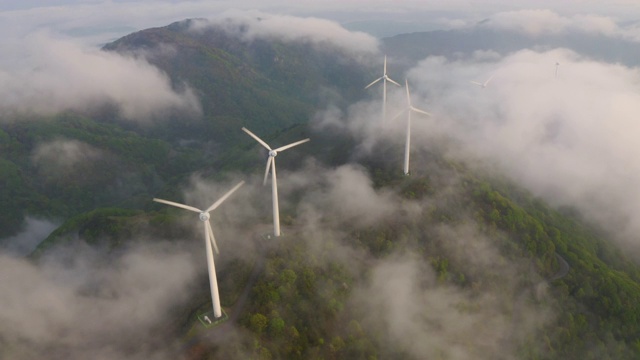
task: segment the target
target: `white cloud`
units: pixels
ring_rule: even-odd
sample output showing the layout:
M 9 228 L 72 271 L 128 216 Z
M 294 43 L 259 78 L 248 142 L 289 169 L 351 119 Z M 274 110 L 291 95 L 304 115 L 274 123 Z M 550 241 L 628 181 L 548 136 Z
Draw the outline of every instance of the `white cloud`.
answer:
M 107 256 L 77 244 L 73 248 L 61 249 L 49 254 L 38 264 L 0 254 L 0 266 L 3 290 L 0 297 L 2 303 L 0 333 L 0 357 L 16 359 L 46 358 L 57 359 L 78 359 L 82 358 L 103 359 L 170 359 L 176 356 L 173 342 L 169 341 L 159 325 L 167 323 L 172 307 L 183 303 L 188 299 L 190 287 L 195 278 L 196 273 L 191 256 L 176 246 L 164 243 L 152 245 L 131 247 L 125 254 Z
M 84 110 L 106 105 L 116 105 L 124 118 L 139 121 L 146 121 L 164 115 L 168 112 L 177 109 L 192 113 L 199 113 L 199 102 L 189 88 L 175 90 L 167 76 L 144 60 L 125 57 L 118 54 L 85 49 L 75 42 L 53 36 L 47 33 L 38 33 L 17 41 L 8 41 L 0 42 L 0 49 L 5 55 L 0 60 L 0 111 L 3 115 L 21 113 L 50 114 L 69 109 Z
M 98 149 L 86 143 L 76 140 L 68 140 L 59 139 L 39 144 L 34 149 L 32 156 L 32 160 L 37 167 L 54 168 L 61 172 L 66 173 L 70 171 L 77 165 L 81 165 L 88 162 L 92 162 L 103 156 L 102 152 Z
M 42 219 L 38 219 L 26 216 L 24 228 L 21 232 L 11 237 L 3 239 L 0 243 L 2 249 L 7 251 L 8 253 L 20 256 L 26 256 L 34 250 L 40 242 L 44 240 L 52 231 L 56 229 L 59 225 L 50 221 Z
M 245 41 L 251 41 L 256 38 L 267 39 L 276 39 L 288 42 L 303 42 L 315 45 L 329 45 L 337 47 L 345 51 L 357 53 L 375 53 L 378 49 L 378 41 L 370 35 L 359 32 L 350 32 L 335 22 L 317 18 L 304 18 L 292 16 L 267 14 L 263 12 L 254 11 L 246 12 L 238 12 L 232 11 L 210 21 L 204 21 L 194 22 L 193 31 L 201 31 L 210 26 L 221 26 L 229 32 L 238 35 Z
M 450 62 L 442 58 L 428 58 L 408 74 L 419 89 L 416 93 L 428 98 L 436 115 L 431 122 L 415 122 L 416 145 L 433 143 L 438 137 L 447 136 L 457 139 L 462 149 L 497 165 L 524 186 L 556 205 L 574 205 L 618 237 L 632 242 L 632 247 L 638 247 L 635 237 L 639 230 L 640 194 L 636 185 L 640 180 L 640 150 L 636 144 L 640 126 L 636 114 L 640 113 L 640 73 L 638 69 L 592 61 L 566 50 L 561 49 L 542 53 L 524 50 L 493 62 Z M 485 90 L 469 84 L 469 80 L 481 80 L 494 73 L 495 77 Z M 557 80 L 554 75 L 556 61 L 560 62 Z
M 479 260 L 486 263 L 476 269 L 485 274 L 473 274 L 476 282 L 473 286 L 462 288 L 438 281 L 432 267 L 422 259 L 411 253 L 393 254 L 380 261 L 369 264 L 371 273 L 369 281 L 354 291 L 352 301 L 369 315 L 362 323 L 369 329 L 373 329 L 381 335 L 382 348 L 401 349 L 411 358 L 422 359 L 434 358 L 479 359 L 515 358 L 519 347 L 525 342 L 536 336 L 554 317 L 549 308 L 531 300 L 531 294 L 536 285 L 518 282 L 516 274 L 530 272 L 525 266 L 513 263 L 500 256 L 486 238 L 468 229 L 440 229 L 444 232 L 442 242 L 447 247 L 455 247 L 454 254 L 469 246 L 476 248 L 479 243 L 491 249 L 480 254 L 469 252 L 461 256 L 464 262 L 476 265 Z M 471 266 L 464 269 L 471 272 Z

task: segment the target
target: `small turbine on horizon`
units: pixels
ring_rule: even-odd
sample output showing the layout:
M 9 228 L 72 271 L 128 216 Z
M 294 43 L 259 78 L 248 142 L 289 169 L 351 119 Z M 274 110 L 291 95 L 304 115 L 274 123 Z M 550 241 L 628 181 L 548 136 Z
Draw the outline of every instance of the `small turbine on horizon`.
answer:
M 405 79 L 405 84 L 407 96 L 407 107 L 394 118 L 401 116 L 403 112 L 407 111 L 407 119 L 406 140 L 405 147 L 404 166 L 403 170 L 405 175 L 409 174 L 410 149 L 411 127 L 411 113 L 414 112 L 422 114 L 427 116 L 431 116 L 431 114 L 423 110 L 413 107 L 411 103 L 411 98 L 407 79 Z
M 364 88 L 365 89 L 366 89 L 370 87 L 376 83 L 381 80 L 383 80 L 383 99 L 382 110 L 383 122 L 386 118 L 386 84 L 388 80 L 390 82 L 400 87 L 402 86 L 387 76 L 387 56 L 385 55 L 384 59 L 383 74 L 382 76 L 371 83 Z
M 555 79 L 557 79 L 558 75 L 558 69 L 560 65 L 559 61 L 558 63 L 557 61 L 555 64 Z
M 279 237 L 280 235 L 279 206 L 278 203 L 277 181 L 275 159 L 279 152 L 283 151 L 311 140 L 308 138 L 274 149 L 273 149 L 265 142 L 243 126 L 242 129 L 244 131 L 269 151 L 269 156 L 267 161 L 263 184 L 266 185 L 268 175 L 271 169 L 272 179 L 272 200 L 273 212 L 274 236 Z
M 204 223 L 204 227 L 207 261 L 213 310 L 215 318 L 220 318 L 222 315 L 219 296 L 217 279 L 215 269 L 215 265 L 213 256 L 212 245 L 217 255 L 219 252 L 212 229 L 210 222 L 210 212 L 214 210 L 245 182 L 243 180 L 234 187 L 205 210 L 201 210 L 191 206 L 156 198 L 153 199 L 153 201 L 192 211 L 199 213 L 199 219 Z
M 495 75 L 491 75 L 486 81 L 482 83 L 474 81 L 470 81 L 470 83 L 478 86 L 484 89 L 485 88 L 487 87 L 489 83 L 492 79 L 494 76 Z

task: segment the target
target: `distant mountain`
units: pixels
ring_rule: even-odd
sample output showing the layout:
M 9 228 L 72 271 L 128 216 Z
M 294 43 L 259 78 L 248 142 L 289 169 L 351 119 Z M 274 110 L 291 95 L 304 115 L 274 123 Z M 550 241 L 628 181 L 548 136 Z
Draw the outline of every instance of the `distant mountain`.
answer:
M 612 63 L 621 63 L 628 66 L 636 66 L 640 64 L 640 43 L 634 42 L 620 38 L 607 37 L 603 35 L 574 32 L 563 34 L 543 36 L 531 36 L 520 32 L 505 30 L 498 30 L 485 27 L 481 24 L 471 28 L 455 30 L 443 30 L 396 35 L 382 40 L 384 51 L 409 66 L 429 56 L 443 56 L 454 59 L 470 57 L 475 51 L 484 50 L 491 50 L 504 55 L 524 49 L 541 49 L 566 48 L 596 60 L 600 60 Z

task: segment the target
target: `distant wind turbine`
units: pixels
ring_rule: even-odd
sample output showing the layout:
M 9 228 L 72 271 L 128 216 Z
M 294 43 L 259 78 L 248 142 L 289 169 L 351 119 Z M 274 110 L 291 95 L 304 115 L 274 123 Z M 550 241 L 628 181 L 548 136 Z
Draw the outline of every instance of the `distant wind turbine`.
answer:
M 409 174 L 409 168 L 410 148 L 411 126 L 411 113 L 414 112 L 429 116 L 431 116 L 431 114 L 425 111 L 419 109 L 412 106 L 410 93 L 408 85 L 408 80 L 405 79 L 405 84 L 407 96 L 407 106 L 401 113 L 396 116 L 396 118 L 400 116 L 403 112 L 407 111 L 407 120 L 406 141 L 405 146 L 404 169 L 404 174 L 407 175 Z
M 309 141 L 311 140 L 308 138 L 274 149 L 273 149 L 265 142 L 257 136 L 247 129 L 243 127 L 242 130 L 255 139 L 259 143 L 269 151 L 269 156 L 267 161 L 263 185 L 266 185 L 267 178 L 270 170 L 272 175 L 272 198 L 273 212 L 274 234 L 276 237 L 280 236 L 280 228 L 277 183 L 275 159 L 278 153 L 285 150 Z
M 201 210 L 194 207 L 162 199 L 154 198 L 153 201 L 177 207 L 199 213 L 199 218 L 204 224 L 205 241 L 206 245 L 206 251 L 211 293 L 213 307 L 214 317 L 218 318 L 222 317 L 215 266 L 212 249 L 212 245 L 218 255 L 219 252 L 212 229 L 209 219 L 211 218 L 209 212 L 214 210 L 244 183 L 243 180 L 234 187 L 205 210 Z
M 383 75 L 365 87 L 365 89 L 369 88 L 370 87 L 376 83 L 381 80 L 383 80 L 383 99 L 382 110 L 383 122 L 386 118 L 386 84 L 388 80 L 390 82 L 400 87 L 402 86 L 387 76 L 387 57 L 385 54 L 384 60 Z
M 555 76 L 556 80 L 558 76 L 558 69 L 560 65 L 560 63 L 558 62 L 556 62 L 555 67 Z
M 492 79 L 494 75 L 491 75 L 485 82 L 481 83 L 474 81 L 470 81 L 470 83 L 471 83 L 478 86 L 482 88 L 486 88 L 487 87 L 489 83 Z

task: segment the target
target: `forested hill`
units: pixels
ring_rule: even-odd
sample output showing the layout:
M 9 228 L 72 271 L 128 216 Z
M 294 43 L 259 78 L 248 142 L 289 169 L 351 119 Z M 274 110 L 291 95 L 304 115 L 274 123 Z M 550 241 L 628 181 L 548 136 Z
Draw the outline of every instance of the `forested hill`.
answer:
M 261 133 L 268 133 L 297 124 L 306 123 L 318 107 L 329 104 L 343 106 L 363 97 L 362 87 L 366 84 L 372 70 L 352 57 L 329 45 L 321 46 L 303 42 L 285 42 L 281 40 L 258 38 L 242 41 L 242 32 L 232 32 L 212 23 L 197 28 L 194 23 L 205 20 L 185 20 L 165 27 L 150 29 L 134 33 L 105 46 L 105 50 L 142 56 L 169 75 L 177 87 L 186 84 L 195 89 L 203 106 L 205 128 L 200 132 L 201 136 L 224 144 L 233 142 L 241 134 L 236 130 L 243 125 Z M 180 134 L 182 123 L 171 131 Z
M 246 150 L 255 144 L 240 130 L 244 125 L 268 140 L 281 137 L 287 140 L 304 133 L 304 129 L 317 110 L 328 104 L 342 106 L 365 95 L 361 90 L 373 71 L 357 60 L 329 46 L 320 47 L 305 43 L 258 39 L 243 41 L 236 35 L 211 25 L 199 31 L 190 30 L 193 20 L 185 20 L 168 26 L 139 31 L 105 46 L 104 51 L 116 52 L 152 63 L 168 76 L 177 90 L 192 89 L 202 109 L 201 115 L 168 111 L 157 116 L 153 123 L 137 123 L 124 118 L 109 104 L 85 111 L 72 110 L 50 115 L 5 114 L 0 122 L 0 199 L 3 205 L 0 211 L 0 238 L 15 234 L 23 227 L 26 214 L 38 217 L 61 219 L 100 207 L 142 208 L 158 193 L 173 192 L 174 185 L 184 182 L 193 172 L 213 172 L 213 168 L 246 169 L 247 163 L 255 159 Z
M 402 175 L 404 122 L 398 122 L 400 129 L 378 127 L 380 103 L 367 97 L 363 87 L 378 75 L 380 62 L 373 68 L 331 46 L 258 38 L 247 41 L 215 26 L 194 27 L 194 19 L 131 34 L 106 46 L 103 50 L 147 59 L 170 77 L 173 87 L 193 89 L 202 107 L 202 117 L 172 113 L 147 124 L 130 123 L 107 107 L 95 112 L 68 111 L 50 116 L 23 115 L 0 123 L 0 237 L 18 233 L 26 215 L 54 219 L 61 224 L 26 260 L 0 258 L 0 263 L 13 280 L 10 312 L 13 320 L 0 327 L 0 358 L 57 358 L 204 359 L 632 359 L 640 358 L 640 266 L 612 243 L 609 234 L 584 220 L 575 209 L 556 209 L 475 158 L 473 164 L 462 156 L 457 141 L 442 134 L 427 144 L 413 141 L 410 176 Z M 215 257 L 222 307 L 230 318 L 219 327 L 207 327 L 197 317 L 212 308 L 200 224 L 196 214 L 152 202 L 154 196 L 206 207 L 241 179 L 247 183 L 210 215 L 220 251 Z M 269 143 L 280 146 L 309 136 L 313 140 L 278 155 L 278 179 L 283 237 L 272 238 L 271 187 L 262 185 L 266 155 L 263 148 L 239 129 L 246 125 Z M 17 327 L 33 315 L 46 329 L 33 335 L 29 324 Z M 327 126 L 312 126 L 316 113 L 334 114 Z

